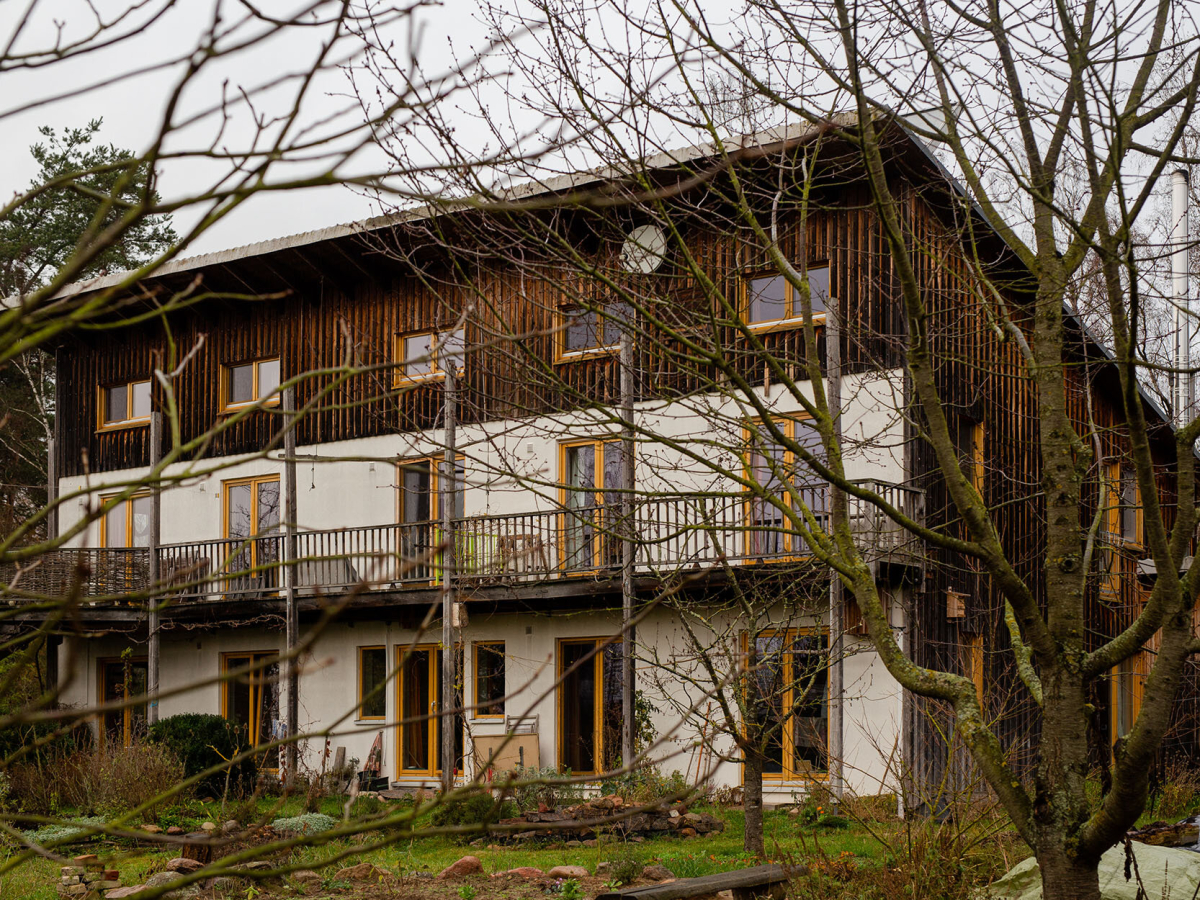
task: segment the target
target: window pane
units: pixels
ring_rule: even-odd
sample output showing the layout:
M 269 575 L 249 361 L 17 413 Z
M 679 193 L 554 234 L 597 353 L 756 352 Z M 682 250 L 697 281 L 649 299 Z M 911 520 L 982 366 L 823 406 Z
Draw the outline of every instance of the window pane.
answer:
M 594 641 L 562 644 L 560 666 L 564 672 L 560 688 L 562 696 L 559 739 L 563 751 L 561 765 L 575 774 L 595 772 L 597 768 L 597 738 L 595 718 L 597 694 L 594 659 L 588 657 L 597 649 Z
M 813 512 L 816 516 L 821 517 L 827 513 L 829 508 L 828 485 L 798 458 L 796 468 L 796 482 L 802 500 Z M 826 458 L 825 450 L 818 432 L 809 420 L 795 420 L 794 425 L 794 435 L 796 442 L 822 463 Z
M 141 381 L 131 384 L 132 406 L 131 418 L 148 418 L 151 414 L 151 381 Z
M 105 546 L 111 548 L 123 548 L 127 546 L 126 516 L 128 503 L 120 503 L 105 515 Z
M 104 421 L 109 423 L 125 421 L 128 417 L 128 394 L 127 385 L 122 384 L 105 389 L 105 408 Z
M 748 283 L 749 313 L 749 322 L 769 322 L 787 318 L 787 282 L 781 275 L 752 279 Z
M 411 523 L 426 522 L 430 520 L 430 467 L 428 463 L 413 464 L 401 467 L 401 523 Z
M 404 373 L 410 377 L 428 374 L 433 371 L 431 353 L 432 334 L 422 334 L 404 337 Z
M 457 372 L 461 372 L 464 366 L 465 354 L 465 333 L 463 329 L 459 329 L 452 332 L 443 333 L 438 336 L 437 359 L 439 369 L 445 370 L 452 364 Z
M 427 771 L 431 769 L 430 740 L 431 689 L 429 673 L 430 665 L 430 653 L 426 650 L 415 650 L 405 654 L 401 663 L 403 688 L 401 705 L 402 725 L 402 768 L 408 770 Z
M 475 684 L 476 688 L 476 715 L 504 715 L 505 673 L 504 643 L 476 644 L 475 664 L 476 670 Z
M 633 322 L 633 309 L 626 303 L 614 303 L 604 307 L 604 343 L 609 346 L 619 344 L 627 323 Z
M 280 520 L 280 486 L 278 481 L 267 481 L 258 483 L 257 527 L 256 534 L 267 534 L 276 531 Z
M 564 339 L 564 349 L 569 352 L 593 349 L 598 346 L 599 342 L 597 331 L 597 317 L 595 311 L 580 309 L 570 310 L 566 315 L 566 325 Z
M 152 498 L 145 496 L 132 498 L 127 504 L 130 510 L 132 547 L 149 547 Z
M 226 401 L 231 404 L 252 402 L 253 398 L 253 367 L 250 363 L 246 365 L 233 366 L 228 369 L 228 394 Z
M 251 536 L 252 486 L 248 484 L 241 484 L 227 486 L 227 510 L 226 537 L 233 539 L 244 539 Z
M 827 640 L 824 636 L 808 635 L 798 637 L 794 646 L 792 681 L 793 731 L 795 759 L 793 767 L 796 772 L 823 771 L 827 770 L 827 683 L 828 677 Z
M 1138 487 L 1136 479 L 1136 473 L 1130 470 L 1122 470 L 1121 477 L 1121 527 L 1123 539 L 1127 542 L 1134 543 L 1138 542 L 1140 537 L 1138 533 Z
M 258 363 L 258 392 L 257 399 L 269 398 L 278 388 L 280 383 L 280 359 L 264 360 Z
M 785 657 L 784 652 L 785 638 L 781 633 L 756 635 L 755 642 L 757 668 L 754 673 L 755 702 L 758 708 L 758 719 L 764 731 L 764 774 L 782 774 L 784 770 L 784 740 L 786 689 Z
M 387 680 L 386 659 L 386 649 L 381 647 L 362 649 L 361 654 L 361 668 L 360 699 L 362 703 L 360 716 L 370 718 L 384 718 L 386 714 L 386 699 L 384 686 Z
M 829 294 L 830 271 L 828 266 L 809 268 L 808 275 L 811 299 L 811 305 L 814 315 L 826 311 Z M 794 305 L 793 315 L 798 316 L 802 314 L 801 302 L 798 298 Z

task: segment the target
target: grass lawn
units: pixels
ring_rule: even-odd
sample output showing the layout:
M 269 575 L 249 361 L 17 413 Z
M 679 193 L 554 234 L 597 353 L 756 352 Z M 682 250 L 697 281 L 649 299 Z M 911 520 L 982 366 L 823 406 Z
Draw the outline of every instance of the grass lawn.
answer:
M 295 851 L 293 861 L 319 870 L 326 878 L 321 896 L 350 897 L 374 895 L 334 881 L 333 875 L 341 866 L 366 861 L 405 877 L 410 889 L 386 896 L 463 897 L 458 887 L 421 880 L 416 873 L 436 873 L 465 854 L 479 856 L 486 875 L 525 865 L 547 870 L 557 865 L 579 865 L 594 873 L 598 863 L 631 856 L 641 864 L 662 863 L 679 877 L 692 877 L 756 864 L 742 849 L 744 815 L 740 809 L 704 809 L 725 821 L 725 832 L 692 838 L 663 837 L 624 844 L 608 843 L 593 847 L 568 847 L 564 845 L 472 846 L 446 836 L 404 838 L 349 860 L 322 867 L 322 863 L 358 844 L 347 840 Z M 911 844 L 901 822 L 880 822 L 835 829 L 816 829 L 802 825 L 782 811 L 766 813 L 765 830 L 769 858 L 780 861 L 807 861 L 819 870 L 838 875 L 839 895 L 865 897 L 850 882 L 889 870 L 898 853 L 904 853 Z M 120 870 L 122 884 L 137 884 L 164 868 L 167 860 L 177 854 L 152 847 L 98 841 L 61 851 L 66 856 L 93 851 Z M 38 858 L 25 863 L 0 878 L 0 899 L 57 900 L 55 888 L 60 862 Z M 179 815 L 165 816 L 159 823 L 177 822 L 192 830 L 203 821 L 222 822 L 220 805 L 192 803 Z M 291 799 L 284 802 L 259 801 L 260 813 L 268 821 L 276 817 L 301 813 L 301 800 Z M 482 879 L 479 900 L 506 898 L 517 900 L 529 891 L 496 890 L 507 881 Z M 258 885 L 262 893 L 295 895 L 291 887 Z M 340 820 L 341 807 L 329 800 L 321 810 Z M 602 888 L 600 880 L 584 884 L 588 897 Z M 250 897 L 244 885 L 227 896 Z M 378 835 L 364 835 L 363 841 L 378 840 Z M 824 890 L 815 896 L 836 896 Z M 474 899 L 475 889 L 466 892 Z

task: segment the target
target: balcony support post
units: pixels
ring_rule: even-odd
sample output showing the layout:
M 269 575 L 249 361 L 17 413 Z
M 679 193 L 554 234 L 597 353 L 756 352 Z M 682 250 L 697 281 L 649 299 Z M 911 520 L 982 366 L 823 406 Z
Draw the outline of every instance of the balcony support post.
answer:
M 441 689 L 438 705 L 442 723 L 440 752 L 443 791 L 447 793 L 453 789 L 455 770 L 454 747 L 454 711 L 455 664 L 456 660 L 453 631 L 455 558 L 454 516 L 457 498 L 456 466 L 457 462 L 456 442 L 457 392 L 455 365 L 450 361 L 446 366 L 444 385 L 444 416 L 445 436 L 440 489 L 442 542 L 441 564 L 442 592 L 442 658 Z
M 147 723 L 152 727 L 159 719 L 158 695 L 160 686 L 160 619 L 158 585 L 160 581 L 159 557 L 161 540 L 161 491 L 158 477 L 154 478 L 150 488 L 150 517 L 148 543 L 148 573 L 147 620 L 148 634 L 147 657 Z M 161 463 L 163 426 L 162 413 L 156 410 L 151 412 L 149 428 L 149 458 L 151 471 Z
M 829 680 L 830 713 L 829 758 L 828 769 L 831 792 L 836 802 L 840 804 L 844 787 L 844 736 L 843 669 L 845 618 L 844 586 L 838 573 L 830 567 L 829 610 L 829 647 L 830 657 Z M 826 318 L 827 388 L 828 407 L 832 416 L 834 438 L 840 447 L 842 432 L 842 402 L 841 389 L 842 371 L 839 312 L 837 303 L 830 303 Z M 835 532 L 843 524 L 842 517 L 847 513 L 846 496 L 841 489 L 830 485 L 831 524 Z
M 633 426 L 634 398 L 633 368 L 634 360 L 632 336 L 628 327 L 622 331 L 620 346 L 620 391 L 622 426 L 621 485 L 621 526 L 620 533 L 622 552 L 621 579 L 622 605 L 622 766 L 631 766 L 635 759 L 636 716 L 634 605 L 635 529 L 633 519 L 634 458 L 635 450 Z
M 283 570 L 286 604 L 286 690 L 285 731 L 288 742 L 285 751 L 286 780 L 289 786 L 294 783 L 297 765 L 297 750 L 296 739 L 298 724 L 299 662 L 296 658 L 296 648 L 298 644 L 298 617 L 295 583 L 297 508 L 296 438 L 295 429 L 295 388 L 289 387 L 282 392 L 282 404 L 284 423 L 284 512 Z

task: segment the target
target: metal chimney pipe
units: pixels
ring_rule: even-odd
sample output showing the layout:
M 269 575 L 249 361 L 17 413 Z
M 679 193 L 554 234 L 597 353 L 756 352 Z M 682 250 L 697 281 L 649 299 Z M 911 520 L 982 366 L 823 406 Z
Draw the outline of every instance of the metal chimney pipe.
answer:
M 1191 338 L 1193 329 L 1188 288 L 1188 172 L 1182 168 L 1172 173 L 1172 231 L 1171 238 L 1172 300 L 1174 311 L 1174 329 L 1175 343 L 1174 366 L 1176 373 L 1174 380 L 1174 412 L 1178 423 L 1183 424 L 1192 413 L 1193 397 L 1193 378 L 1187 371 L 1191 366 Z

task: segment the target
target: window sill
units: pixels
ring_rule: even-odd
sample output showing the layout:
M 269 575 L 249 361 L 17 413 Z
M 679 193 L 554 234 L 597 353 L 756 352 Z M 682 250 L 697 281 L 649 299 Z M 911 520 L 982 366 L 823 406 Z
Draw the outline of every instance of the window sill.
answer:
M 125 420 L 118 422 L 106 423 L 99 426 L 95 429 L 97 434 L 134 428 L 147 427 L 150 423 L 150 417 L 141 419 Z
M 353 725 L 366 727 L 371 726 L 377 726 L 387 721 L 386 717 L 364 717 L 362 718 L 357 718 L 353 720 Z
M 232 415 L 249 409 L 252 410 L 256 408 L 265 409 L 280 406 L 280 401 L 277 396 L 268 400 L 262 401 L 258 400 L 235 404 L 228 404 L 224 406 L 219 410 L 219 414 L 224 415 Z
M 765 322 L 746 322 L 745 324 L 748 329 L 756 334 L 799 329 L 805 325 L 805 321 L 801 316 L 792 318 Z M 813 315 L 813 323 L 815 327 L 822 327 L 825 323 L 825 313 Z
M 561 351 L 556 354 L 554 361 L 556 365 L 565 364 L 603 357 L 613 357 L 619 353 L 620 344 L 613 344 L 586 350 L 568 351 Z
M 506 717 L 504 714 L 473 714 L 469 717 L 470 719 L 485 722 L 501 722 L 505 721 Z

